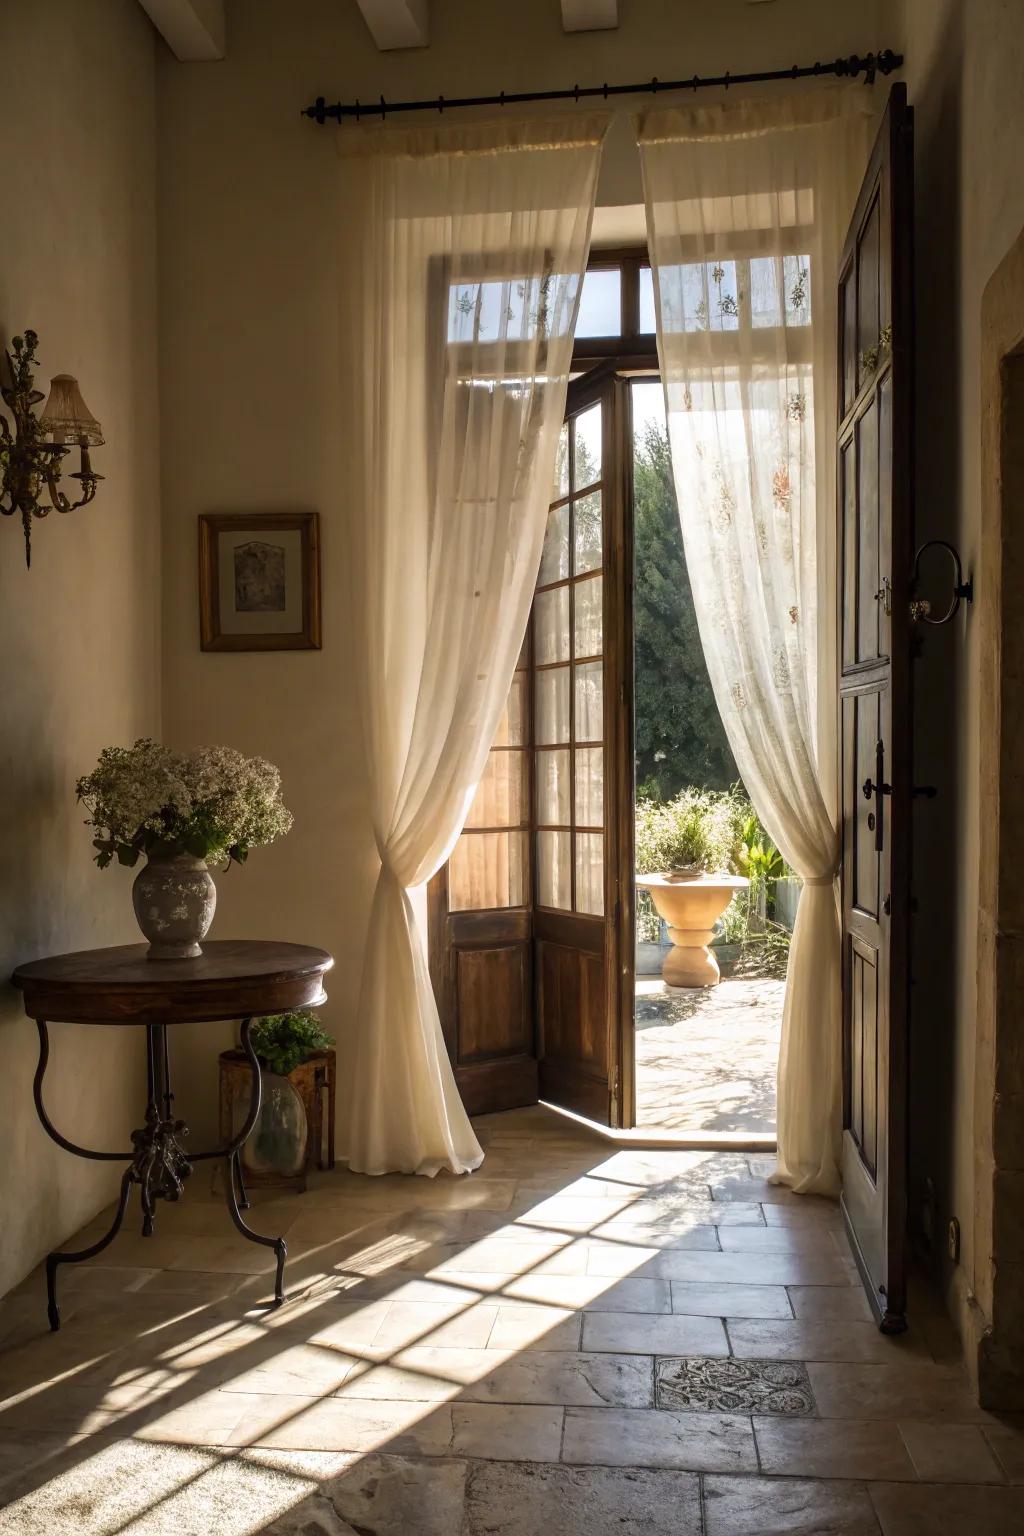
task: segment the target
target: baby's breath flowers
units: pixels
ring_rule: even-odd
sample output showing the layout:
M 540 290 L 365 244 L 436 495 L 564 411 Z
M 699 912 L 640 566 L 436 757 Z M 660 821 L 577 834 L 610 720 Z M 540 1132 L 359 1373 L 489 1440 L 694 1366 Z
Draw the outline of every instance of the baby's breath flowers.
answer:
M 244 862 L 251 848 L 266 845 L 288 832 L 294 819 L 282 803 L 279 769 L 259 757 L 249 758 L 227 747 L 202 748 L 181 755 L 146 737 L 129 748 L 104 748 L 94 771 L 76 781 L 77 796 L 90 813 L 86 823 L 95 829 L 96 863 L 103 869 L 116 857 L 121 864 L 133 867 L 141 854 L 158 857 L 184 852 L 212 863 L 227 861 Z

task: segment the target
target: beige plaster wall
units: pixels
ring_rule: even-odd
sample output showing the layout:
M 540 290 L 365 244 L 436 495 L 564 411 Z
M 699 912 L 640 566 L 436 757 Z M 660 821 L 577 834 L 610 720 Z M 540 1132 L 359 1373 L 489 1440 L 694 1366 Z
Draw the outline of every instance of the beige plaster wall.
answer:
M 918 535 L 954 539 L 975 576 L 976 609 L 985 603 L 992 579 L 980 548 L 981 299 L 986 283 L 1024 224 L 1024 182 L 1019 174 L 1024 128 L 1024 11 L 1017 0 L 905 0 L 902 21 L 909 95 L 916 112 L 918 400 Z M 976 1225 L 975 1138 L 988 1136 L 992 1102 L 983 1081 L 975 1107 L 976 1064 L 986 1062 L 986 1042 L 977 1038 L 978 829 L 995 807 L 979 794 L 979 701 L 992 680 L 983 671 L 977 619 L 968 611 L 948 631 L 929 633 L 919 668 L 918 779 L 939 785 L 940 798 L 920 810 L 916 886 L 920 907 L 913 1047 L 911 1224 L 919 1232 L 931 1225 L 933 1258 L 952 1290 L 963 1323 L 972 1333 L 985 1326 L 991 1280 L 991 1245 L 984 1223 Z M 958 1265 L 946 1257 L 946 1226 L 955 1215 L 963 1235 Z
M 782 65 L 884 46 L 885 3 L 852 6 L 837 0 L 782 0 L 774 6 L 750 6 L 742 0 L 683 6 L 676 0 L 624 0 L 617 32 L 564 35 L 557 0 L 436 0 L 430 48 L 380 55 L 349 0 L 236 0 L 228 6 L 228 60 L 216 65 L 183 66 L 162 51 L 159 68 L 161 331 L 163 426 L 165 731 L 172 742 L 225 740 L 278 761 L 297 825 L 288 839 L 222 880 L 216 933 L 274 936 L 321 943 L 338 957 L 326 1015 L 343 1051 L 351 1037 L 365 924 L 376 863 L 363 809 L 361 752 L 355 719 L 343 589 L 342 526 L 353 511 L 346 494 L 349 446 L 339 402 L 336 262 L 331 238 L 337 207 L 335 135 L 299 117 L 299 109 L 321 92 L 330 99 L 466 94 Z M 197 643 L 195 517 L 203 510 L 314 508 L 321 513 L 324 568 L 324 647 L 322 653 L 203 655 Z M 626 107 L 607 147 L 599 202 L 638 203 L 643 195 Z M 210 1124 L 215 1105 L 214 1031 L 208 1041 L 193 1043 L 189 1113 Z
M 155 53 L 152 30 L 135 0 L 6 0 L 0 7 L 0 143 L 3 147 L 4 209 L 0 279 L 0 343 L 29 326 L 39 332 L 44 390 L 53 372 L 77 374 L 87 402 L 100 419 L 109 445 L 94 451 L 94 467 L 107 477 L 92 508 L 35 524 L 32 571 L 25 570 L 18 520 L 3 519 L 0 534 L 0 978 L 28 957 L 133 938 L 129 875 L 119 870 L 100 874 L 91 861 L 90 837 L 74 799 L 74 782 L 105 744 L 160 731 L 158 453 L 155 294 Z M 23 1018 L 19 995 L 3 980 L 0 997 L 0 1294 L 111 1197 L 118 1177 L 107 1168 L 71 1159 L 48 1141 L 34 1116 L 31 1087 L 36 1058 L 36 1029 Z M 72 1135 L 101 1146 L 124 1145 L 143 1088 L 139 1042 L 118 1031 L 55 1026 L 48 1103 L 54 1119 Z

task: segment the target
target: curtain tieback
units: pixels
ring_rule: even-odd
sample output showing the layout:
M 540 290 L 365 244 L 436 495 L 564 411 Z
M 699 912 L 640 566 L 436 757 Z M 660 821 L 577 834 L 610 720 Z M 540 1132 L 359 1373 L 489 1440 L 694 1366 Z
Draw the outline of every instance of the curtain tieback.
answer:
M 804 886 L 821 887 L 832 886 L 836 878 L 837 873 L 835 871 L 827 875 L 814 877 L 802 877 L 802 882 Z

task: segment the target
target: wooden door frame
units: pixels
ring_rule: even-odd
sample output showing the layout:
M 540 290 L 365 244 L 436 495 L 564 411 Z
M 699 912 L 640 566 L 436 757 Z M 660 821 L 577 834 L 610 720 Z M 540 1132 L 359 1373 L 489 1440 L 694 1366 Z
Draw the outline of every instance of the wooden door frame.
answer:
M 1020 1235 L 1024 1227 L 1024 1140 L 1020 1130 L 1024 1101 L 1024 1025 L 1020 1004 L 1020 979 L 1024 971 L 1024 908 L 1017 865 L 1024 815 L 1019 789 L 1021 738 L 1019 698 L 1024 641 L 1019 615 L 1023 579 L 1024 463 L 1018 425 L 1024 410 L 1024 231 L 1011 246 L 984 289 L 981 308 L 981 514 L 977 550 L 983 580 L 977 614 L 980 676 L 985 680 L 979 692 L 979 884 L 976 977 L 976 1047 L 974 1098 L 972 1212 L 959 1212 L 974 1241 L 948 1277 L 968 1368 L 984 1408 L 1008 1410 L 1024 1409 L 1024 1262 Z M 966 606 L 958 625 L 962 637 L 970 620 Z

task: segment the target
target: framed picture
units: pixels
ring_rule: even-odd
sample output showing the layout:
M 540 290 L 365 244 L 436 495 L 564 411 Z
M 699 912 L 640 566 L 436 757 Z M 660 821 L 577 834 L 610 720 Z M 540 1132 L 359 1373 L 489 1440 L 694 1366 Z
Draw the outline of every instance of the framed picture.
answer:
M 217 514 L 199 516 L 199 557 L 201 649 L 215 651 L 319 649 L 321 645 L 319 529 L 318 513 Z

